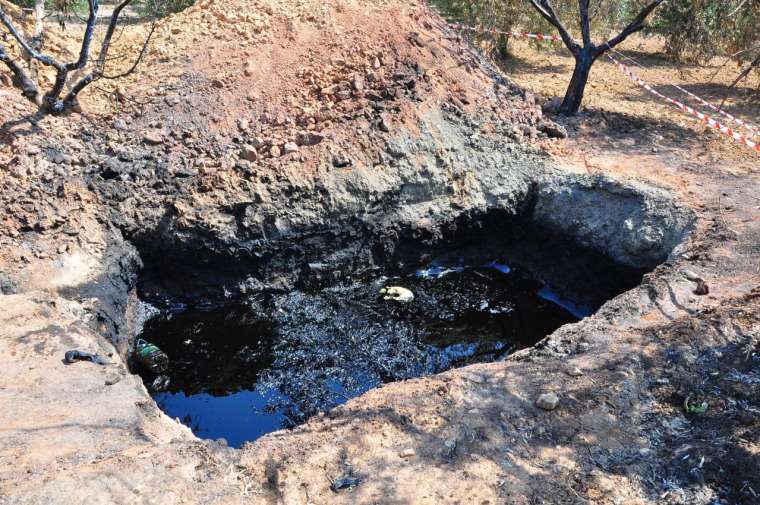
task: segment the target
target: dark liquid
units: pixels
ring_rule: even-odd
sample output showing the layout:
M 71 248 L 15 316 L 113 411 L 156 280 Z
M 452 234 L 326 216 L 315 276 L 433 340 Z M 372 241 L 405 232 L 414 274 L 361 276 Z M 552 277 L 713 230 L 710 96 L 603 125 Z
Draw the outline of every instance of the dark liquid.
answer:
M 641 273 L 621 268 L 593 255 L 579 255 L 573 249 L 543 250 L 542 255 L 553 255 L 540 276 L 502 260 L 486 261 L 471 253 L 447 254 L 426 267 L 394 278 L 380 278 L 317 290 L 265 295 L 246 304 L 205 309 L 168 310 L 147 323 L 141 336 L 159 347 L 170 357 L 169 384 L 165 391 L 154 392 L 154 399 L 167 414 L 180 419 L 202 438 L 224 438 L 235 447 L 275 430 L 297 425 L 316 413 L 327 410 L 382 383 L 429 374 L 471 363 L 499 359 L 517 349 L 532 345 L 561 326 L 591 314 L 607 299 L 639 282 Z M 405 303 L 384 300 L 378 291 L 385 286 L 402 286 L 414 292 L 414 300 Z M 517 249 L 510 252 L 512 259 L 526 265 L 545 262 L 540 255 Z M 550 283 L 565 287 L 554 290 Z M 146 373 L 147 385 L 153 378 Z

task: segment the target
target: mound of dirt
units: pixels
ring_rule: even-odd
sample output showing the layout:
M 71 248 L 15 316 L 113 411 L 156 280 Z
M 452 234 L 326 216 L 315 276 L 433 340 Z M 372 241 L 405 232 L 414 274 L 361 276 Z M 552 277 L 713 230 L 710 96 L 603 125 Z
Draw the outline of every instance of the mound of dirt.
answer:
M 143 235 L 159 226 L 169 204 L 178 219 L 195 228 L 216 228 L 251 203 L 293 198 L 293 192 L 316 190 L 307 196 L 325 202 L 343 199 L 344 189 L 332 188 L 330 181 L 359 173 L 361 177 L 401 163 L 405 179 L 420 177 L 418 162 L 406 157 L 407 147 L 391 146 L 388 139 L 428 134 L 426 122 L 437 129 L 441 122 L 430 117 L 444 114 L 477 136 L 517 146 L 555 131 L 530 96 L 495 72 L 450 32 L 444 23 L 424 5 L 404 2 L 323 4 L 312 0 L 255 2 L 241 0 L 230 2 L 205 1 L 161 21 L 146 59 L 134 74 L 121 81 L 99 81 L 82 95 L 82 113 L 63 118 L 50 117 L 30 127 L 18 118 L 33 109 L 13 89 L 1 90 L 16 104 L 0 113 L 6 122 L 0 154 L 6 191 L 2 203 L 10 236 L 32 230 L 55 234 L 67 244 L 80 222 L 73 217 L 86 206 L 61 204 L 59 185 L 83 180 L 112 213 L 108 219 L 129 235 Z M 147 27 L 139 24 L 125 26 L 112 51 L 116 54 L 137 54 Z M 77 48 L 76 29 L 56 34 L 56 44 Z M 259 210 L 244 226 L 268 228 L 272 217 Z M 425 150 L 441 150 L 449 139 L 430 137 Z M 287 220 L 307 221 L 315 206 L 291 214 Z M 234 237 L 235 231 L 226 223 L 216 235 Z M 389 180 L 374 176 L 371 186 L 387 188 Z M 69 235 L 60 233 L 62 222 L 72 222 Z M 92 193 L 74 195 L 83 201 L 91 201 Z M 441 173 L 455 176 L 441 164 Z
M 537 136 L 540 113 L 519 89 L 506 82 L 494 89 L 493 76 L 485 74 L 475 56 L 462 48 L 445 30 L 443 24 L 422 5 L 399 3 L 375 4 L 326 4 L 314 1 L 221 3 L 205 1 L 162 22 L 149 57 L 154 59 L 130 82 L 121 84 L 117 94 L 126 98 L 119 104 L 127 111 L 135 111 L 134 126 L 141 129 L 155 127 L 154 136 L 186 136 L 185 131 L 207 131 L 221 137 L 221 142 L 235 141 L 245 147 L 242 158 L 254 162 L 260 158 L 273 158 L 310 147 L 326 139 L 338 145 L 344 140 L 357 141 L 371 150 L 373 129 L 386 133 L 400 124 L 414 127 L 417 112 L 422 106 L 447 103 L 455 110 L 490 111 L 494 121 L 513 123 L 516 137 L 521 137 L 526 127 L 529 135 Z M 221 159 L 234 163 L 238 157 L 225 151 Z

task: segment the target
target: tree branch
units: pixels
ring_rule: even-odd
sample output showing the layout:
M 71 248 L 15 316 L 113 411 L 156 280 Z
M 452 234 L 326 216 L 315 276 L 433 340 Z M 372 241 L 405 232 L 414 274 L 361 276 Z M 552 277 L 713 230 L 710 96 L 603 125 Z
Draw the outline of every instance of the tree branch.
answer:
M 563 41 L 573 55 L 577 55 L 580 50 L 580 46 L 575 41 L 569 33 L 556 14 L 549 0 L 529 0 L 533 6 L 541 16 L 558 30 Z
M 157 22 L 153 22 L 150 32 L 147 36 L 142 48 L 137 58 L 132 66 L 126 71 L 122 73 L 115 75 L 111 75 L 111 76 L 103 74 L 102 77 L 109 80 L 118 79 L 126 77 L 135 71 L 137 67 L 143 58 L 147 50 L 150 41 L 155 30 L 157 26 Z
M 39 106 L 41 104 L 39 91 L 36 85 L 20 65 L 14 61 L 6 51 L 4 47 L 0 43 L 0 62 L 3 62 L 9 69 L 13 75 L 14 79 L 13 80 L 14 85 L 22 91 L 23 96 L 34 103 Z
M 735 86 L 751 72 L 754 67 L 760 67 L 760 53 L 750 64 L 748 68 L 742 71 L 737 77 L 729 86 L 725 91 L 725 96 L 719 107 L 722 109 L 725 103 L 728 98 L 728 94 L 731 90 Z
M 79 59 L 77 61 L 66 64 L 67 70 L 81 69 L 86 65 L 95 25 L 97 21 L 97 16 L 99 8 L 99 0 L 88 0 L 89 11 L 89 15 L 81 47 Z
M 608 49 L 613 48 L 625 40 L 629 36 L 634 33 L 641 31 L 644 27 L 644 22 L 646 19 L 664 0 L 655 0 L 646 6 L 636 17 L 631 23 L 624 28 L 620 34 L 598 47 L 596 56 L 603 54 Z
M 127 7 L 133 0 L 123 0 L 114 10 L 111 17 L 108 28 L 101 47 L 97 65 L 101 70 L 104 68 L 107 55 L 110 48 L 111 41 L 117 25 L 119 17 L 123 9 Z M 153 34 L 154 27 L 152 27 L 150 33 Z
M 583 43 L 586 48 L 590 47 L 592 45 L 591 40 L 590 30 L 589 7 L 589 0 L 579 0 L 579 10 Z
M 715 78 L 732 59 L 741 54 L 757 50 L 760 50 L 760 45 L 752 47 L 750 47 L 736 52 L 730 55 L 726 56 L 726 59 L 722 65 L 709 77 L 708 82 L 712 83 Z
M 114 9 L 104 36 L 97 59 L 93 63 L 94 67 L 86 76 L 74 83 L 69 92 L 61 99 L 64 87 L 69 83 L 69 77 L 72 71 L 86 68 L 90 59 L 90 52 L 96 24 L 98 20 L 99 0 L 88 0 L 89 13 L 77 60 L 65 63 L 60 62 L 53 57 L 41 53 L 36 36 L 31 43 L 20 33 L 4 10 L 0 6 L 0 25 L 4 26 L 21 48 L 23 55 L 27 55 L 31 58 L 56 69 L 55 82 L 43 97 L 35 82 L 19 63 L 10 56 L 4 46 L 0 42 L 0 62 L 7 66 L 13 77 L 13 85 L 21 90 L 24 96 L 39 106 L 39 114 L 58 114 L 64 112 L 74 104 L 79 93 L 90 84 L 101 78 L 115 79 L 127 76 L 135 71 L 147 52 L 148 47 L 157 26 L 154 21 L 139 53 L 129 69 L 115 75 L 105 75 L 105 66 L 109 60 L 108 55 L 121 13 L 134 0 L 121 0 Z M 42 0 L 35 0 L 35 5 L 42 5 Z M 38 8 L 37 17 L 41 17 Z
M 107 78 L 118 78 L 126 76 L 133 72 L 138 65 L 146 51 L 147 47 L 156 27 L 156 22 L 152 24 L 151 29 L 135 62 L 130 70 L 118 76 L 108 77 L 104 75 L 106 61 L 113 35 L 118 24 L 118 20 L 123 9 L 127 7 L 133 0 L 123 0 L 113 11 L 106 33 L 103 40 L 95 67 L 90 73 L 77 82 L 63 100 L 65 106 L 69 106 L 73 104 L 78 94 L 88 85 L 102 77 Z
M 728 14 L 727 17 L 732 17 L 741 10 L 742 7 L 746 4 L 747 0 L 742 0 L 740 4 L 735 8 L 735 10 Z
M 16 40 L 23 50 L 31 56 L 46 65 L 55 67 L 57 70 L 64 66 L 50 57 L 42 54 L 33 48 L 17 30 L 10 19 L 0 6 L 0 21 Z
M 97 21 L 97 15 L 99 8 L 98 0 L 88 0 L 89 11 L 89 15 L 80 51 L 79 59 L 73 62 L 67 63 L 57 68 L 56 78 L 53 86 L 43 99 L 43 106 L 47 108 L 55 114 L 63 112 L 65 105 L 59 98 L 63 90 L 70 71 L 83 68 L 87 63 L 89 51 L 95 25 Z

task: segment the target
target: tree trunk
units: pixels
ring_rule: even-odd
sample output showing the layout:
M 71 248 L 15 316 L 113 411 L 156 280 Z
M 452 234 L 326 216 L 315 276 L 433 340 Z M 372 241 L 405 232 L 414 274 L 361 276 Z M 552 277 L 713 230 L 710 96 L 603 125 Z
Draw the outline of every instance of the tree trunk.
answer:
M 38 51 L 42 49 L 43 35 L 43 21 L 45 14 L 44 3 L 45 5 L 45 0 L 35 0 L 34 9 L 35 22 L 34 23 L 34 31 L 32 39 L 33 48 Z M 36 60 L 30 58 L 30 76 L 35 84 L 39 85 L 38 73 Z
M 29 38 L 30 46 L 36 50 L 40 50 L 42 45 L 44 10 L 44 4 L 45 0 L 34 0 L 34 19 L 33 32 Z M 37 85 L 38 84 L 37 69 L 37 62 L 30 54 L 24 53 L 23 57 L 27 64 L 30 79 Z
M 599 46 L 592 44 L 589 15 L 589 0 L 579 0 L 579 10 L 583 40 L 583 46 L 579 45 L 569 33 L 555 12 L 550 0 L 529 0 L 538 13 L 548 22 L 557 29 L 565 45 L 575 57 L 575 68 L 563 101 L 558 112 L 564 115 L 575 115 L 580 108 L 591 68 L 596 59 L 606 51 L 614 48 L 632 34 L 641 31 L 644 27 L 644 22 L 647 18 L 664 0 L 651 0 L 639 13 L 618 35 Z
M 560 108 L 559 113 L 565 115 L 573 115 L 577 113 L 580 108 L 589 76 L 590 71 L 595 59 L 586 48 L 582 48 L 575 58 L 575 67 L 568 87 L 563 101 Z

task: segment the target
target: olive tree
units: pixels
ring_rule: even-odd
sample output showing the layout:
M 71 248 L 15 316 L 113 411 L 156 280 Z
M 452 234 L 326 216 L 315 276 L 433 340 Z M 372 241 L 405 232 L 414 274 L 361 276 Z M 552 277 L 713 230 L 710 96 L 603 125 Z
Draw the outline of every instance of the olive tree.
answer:
M 590 0 L 578 0 L 578 17 L 582 39 L 580 43 L 572 36 L 555 10 L 550 0 L 528 0 L 534 9 L 549 23 L 556 28 L 564 44 L 574 57 L 575 64 L 573 73 L 559 111 L 561 114 L 570 115 L 577 113 L 581 105 L 591 69 L 596 60 L 608 51 L 621 43 L 631 35 L 644 29 L 646 20 L 650 15 L 664 0 L 653 0 L 641 8 L 635 16 L 618 34 L 599 44 L 593 43 L 590 22 L 591 17 L 589 8 Z
M 115 79 L 124 77 L 134 71 L 144 55 L 155 27 L 154 22 L 139 53 L 130 67 L 123 72 L 112 74 L 106 73 L 106 65 L 113 36 L 123 12 L 134 0 L 123 0 L 115 6 L 109 20 L 96 57 L 91 58 L 93 38 L 100 8 L 99 0 L 87 0 L 87 17 L 77 59 L 70 61 L 63 61 L 44 52 L 40 47 L 40 33 L 29 40 L 20 31 L 9 14 L 0 6 L 0 28 L 6 30 L 17 46 L 24 60 L 51 68 L 56 76 L 51 86 L 43 90 L 35 77 L 34 67 L 28 64 L 26 69 L 19 59 L 15 58 L 0 40 L 0 62 L 10 71 L 13 85 L 20 90 L 23 96 L 38 106 L 38 112 L 42 114 L 61 114 L 72 108 L 76 104 L 77 96 L 89 85 L 99 79 Z M 36 9 L 42 8 L 35 2 Z
M 433 0 L 443 14 L 452 19 L 469 24 L 491 26 L 509 32 L 513 26 L 532 31 L 550 30 L 558 32 L 564 44 L 575 57 L 575 68 L 559 111 L 564 114 L 575 114 L 580 108 L 591 68 L 595 61 L 607 51 L 626 40 L 629 36 L 644 29 L 646 20 L 664 0 L 562 0 L 555 5 L 549 0 Z M 502 53 L 507 40 L 505 36 L 493 41 L 494 36 L 486 30 L 479 39 L 491 39 L 491 47 L 496 46 Z M 578 43 L 567 28 L 569 24 L 576 24 L 582 38 Z M 597 36 L 606 35 L 604 43 L 596 44 L 592 41 L 593 34 Z

